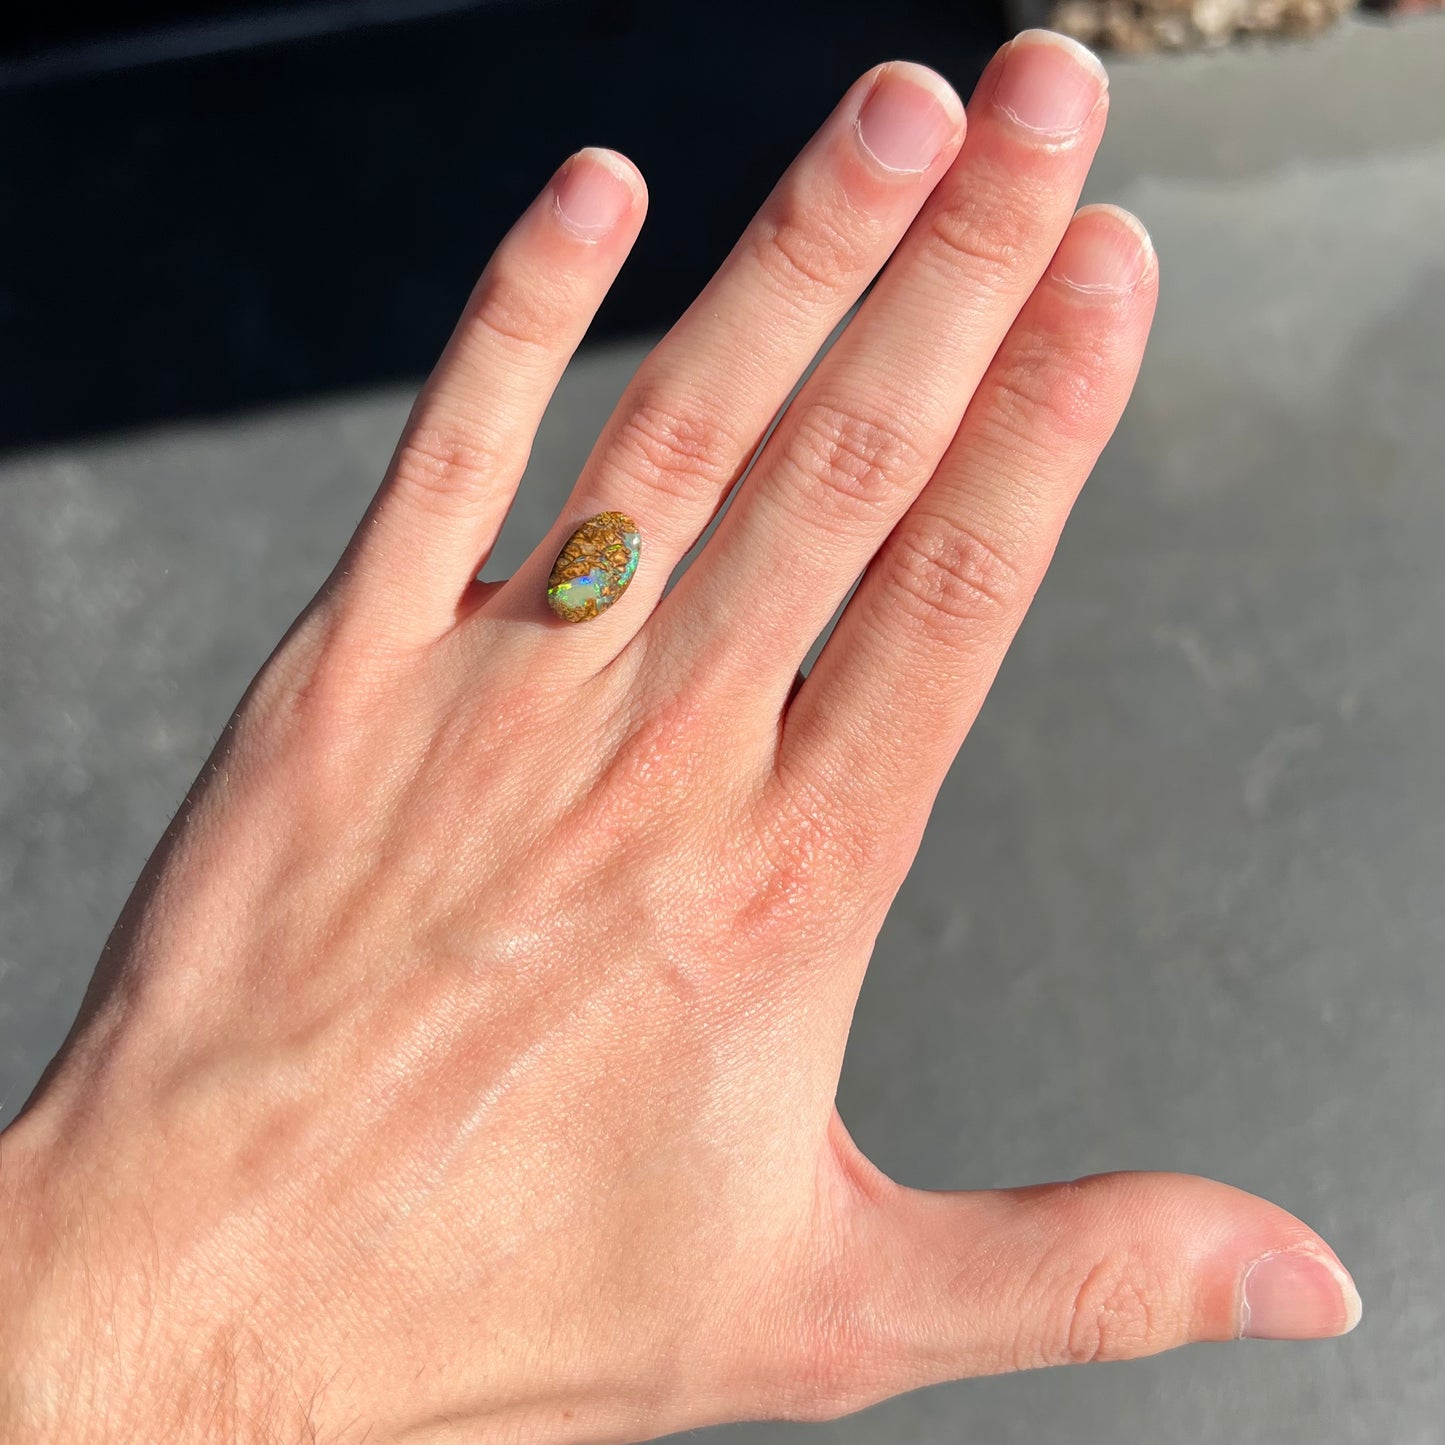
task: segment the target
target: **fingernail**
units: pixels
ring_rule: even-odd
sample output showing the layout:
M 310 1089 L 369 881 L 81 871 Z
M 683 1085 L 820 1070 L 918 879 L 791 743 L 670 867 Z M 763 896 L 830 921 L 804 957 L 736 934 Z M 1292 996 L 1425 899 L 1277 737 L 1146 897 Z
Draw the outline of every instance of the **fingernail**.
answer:
M 1082 208 L 1075 216 L 1050 265 L 1051 275 L 1078 291 L 1102 294 L 1127 293 L 1137 287 L 1149 268 L 1153 253 L 1152 241 L 1143 225 L 1128 212 L 1112 205 L 1095 205 Z
M 1107 86 L 1107 74 L 1097 57 L 1078 42 L 1050 30 L 1025 30 L 1008 47 L 994 93 L 994 104 L 1016 123 L 1035 133 L 1061 138 L 1078 131 L 1093 112 Z
M 881 165 L 891 171 L 917 173 L 926 170 L 944 149 L 962 124 L 962 104 L 947 83 L 926 67 L 896 61 L 883 68 L 859 111 L 856 134 L 865 150 Z
M 579 152 L 565 163 L 554 184 L 556 214 L 567 229 L 582 239 L 596 240 L 610 232 L 627 213 L 635 198 L 634 185 L 621 160 L 608 151 L 590 148 Z
M 1349 1333 L 1359 1321 L 1362 1311 L 1359 1295 L 1349 1275 L 1338 1265 L 1307 1251 L 1288 1251 L 1264 1255 L 1249 1268 L 1243 1280 L 1239 1332 L 1242 1338 L 1289 1340 L 1325 1338 Z

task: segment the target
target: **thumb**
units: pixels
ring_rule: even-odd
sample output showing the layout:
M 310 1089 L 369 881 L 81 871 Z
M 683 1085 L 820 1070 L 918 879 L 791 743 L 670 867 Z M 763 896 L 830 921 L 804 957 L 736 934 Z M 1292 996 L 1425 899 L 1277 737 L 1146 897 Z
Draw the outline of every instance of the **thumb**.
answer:
M 846 1358 L 827 1361 L 812 1377 L 829 1381 L 840 1398 L 818 1403 L 823 1414 L 841 1413 L 906 1389 L 950 1379 L 1050 1365 L 1142 1357 L 1192 1342 L 1238 1338 L 1311 1339 L 1344 1334 L 1360 1320 L 1361 1304 L 1351 1278 L 1325 1243 L 1304 1224 L 1270 1202 L 1204 1178 L 1168 1174 L 1119 1173 L 1017 1190 L 947 1194 L 904 1189 L 867 1168 L 853 1168 L 844 1245 L 834 1251 L 830 1338 L 846 1342 Z

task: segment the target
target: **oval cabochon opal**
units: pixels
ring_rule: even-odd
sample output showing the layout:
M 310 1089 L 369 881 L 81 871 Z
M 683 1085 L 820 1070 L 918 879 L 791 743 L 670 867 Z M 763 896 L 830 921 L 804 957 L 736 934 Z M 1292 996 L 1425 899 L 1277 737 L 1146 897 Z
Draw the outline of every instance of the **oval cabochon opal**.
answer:
M 577 622 L 596 617 L 612 605 L 624 592 L 637 569 L 641 547 L 640 535 L 633 519 L 619 512 L 604 512 L 585 521 L 570 537 L 556 559 L 547 588 L 547 600 L 555 614 L 567 622 Z

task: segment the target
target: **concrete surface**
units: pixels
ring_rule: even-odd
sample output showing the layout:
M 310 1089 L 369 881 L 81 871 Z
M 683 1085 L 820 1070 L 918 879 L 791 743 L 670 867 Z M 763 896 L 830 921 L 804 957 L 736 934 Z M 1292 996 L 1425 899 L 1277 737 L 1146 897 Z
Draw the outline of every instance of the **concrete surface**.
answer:
M 1159 325 L 1133 407 L 1078 510 L 1049 582 L 940 801 L 921 856 L 884 931 L 858 1016 L 839 1103 L 858 1140 L 886 1168 L 916 1185 L 989 1186 L 1137 1165 L 1205 1172 L 1277 1199 L 1321 1229 L 1353 1269 L 1365 1301 L 1364 1325 L 1340 1343 L 1202 1347 L 1149 1362 L 961 1384 L 918 1394 L 828 1427 L 755 1426 L 716 1435 L 757 1442 L 1247 1442 L 1418 1445 L 1445 1441 L 1445 1076 L 1445 252 L 1445 18 L 1381 28 L 1354 24 L 1316 43 L 1114 67 L 1114 122 L 1091 194 L 1133 206 L 1153 228 L 1165 273 Z M 0 1095 L 9 1118 L 61 1037 L 114 912 L 244 684 L 327 569 L 386 459 L 409 399 L 398 391 L 14 457 L 0 465 Z M 505 568 L 548 519 L 641 348 L 588 351 L 562 387 L 498 559 Z

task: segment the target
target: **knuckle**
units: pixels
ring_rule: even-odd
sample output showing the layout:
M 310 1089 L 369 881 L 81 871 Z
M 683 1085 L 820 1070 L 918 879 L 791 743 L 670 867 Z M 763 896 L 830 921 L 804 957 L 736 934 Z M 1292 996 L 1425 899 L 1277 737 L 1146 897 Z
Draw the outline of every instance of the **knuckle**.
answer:
M 647 712 L 624 733 L 617 745 L 608 774 L 593 792 L 603 798 L 607 812 L 626 818 L 630 804 L 643 791 L 658 801 L 672 800 L 681 806 L 709 784 L 705 776 L 707 724 L 698 700 L 684 690 Z
M 1099 1259 L 1068 1291 L 1068 1309 L 1040 1350 L 1045 1363 L 1087 1363 L 1134 1358 L 1152 1351 L 1161 1336 L 1157 1284 L 1144 1262 L 1135 1254 L 1123 1253 Z
M 932 264 L 943 267 L 954 281 L 959 270 L 968 271 L 971 284 L 989 291 L 1007 291 L 1021 275 L 1021 263 L 1033 248 L 1030 243 L 1039 230 L 1038 216 L 1048 214 L 1048 198 L 1023 179 L 1014 177 L 1006 187 L 993 180 L 978 179 L 956 198 L 928 210 L 922 234 L 922 253 Z
M 571 327 L 570 297 L 565 287 L 540 285 L 529 279 L 503 274 L 484 277 L 464 316 L 463 329 L 469 341 L 474 340 L 489 349 L 498 345 L 508 352 L 529 351 L 552 354 Z
M 960 625 L 992 623 L 1016 610 L 1025 592 L 1022 577 L 1002 542 L 986 535 L 981 529 L 942 519 L 921 518 L 896 532 L 882 556 L 883 585 L 894 608 L 930 637 L 955 635 Z
M 1105 409 L 1105 380 L 1109 372 L 1108 359 L 1099 346 L 1085 338 L 1035 334 L 1014 340 L 989 380 L 985 427 L 994 431 L 1011 452 L 1037 462 L 1055 454 L 1060 443 L 1074 443 L 1094 437 Z
M 805 403 L 788 430 L 784 453 L 786 469 L 793 484 L 788 489 L 795 503 L 814 524 L 824 519 L 840 522 L 872 521 L 893 511 L 923 466 L 922 453 L 897 424 L 878 420 L 881 410 L 871 415 L 821 398 Z
M 755 840 L 743 890 L 730 915 L 730 937 L 754 940 L 775 948 L 803 935 L 815 938 L 819 930 L 850 930 L 867 907 L 872 894 L 865 882 L 876 872 L 878 847 L 867 831 L 838 826 L 837 809 L 824 786 L 793 771 L 785 777 L 780 771 L 759 798 L 751 832 Z
M 821 878 L 827 867 L 821 856 L 826 849 L 815 830 L 783 826 L 764 830 L 761 841 L 759 866 L 755 869 L 734 918 L 733 932 L 744 938 L 773 938 L 790 934 L 812 914 Z
M 831 302 L 848 285 L 856 269 L 855 246 L 832 218 L 826 205 L 804 206 L 796 203 L 782 206 L 766 225 L 756 252 L 759 266 L 777 294 L 806 301 Z
M 519 459 L 511 459 L 488 444 L 478 433 L 458 431 L 454 426 L 420 423 L 408 430 L 392 468 L 391 486 L 418 509 L 453 523 L 489 510 L 495 499 L 496 486 L 511 472 L 519 469 Z
M 654 392 L 644 391 L 629 411 L 616 440 L 623 469 L 641 483 L 666 495 L 688 503 L 717 500 L 732 484 L 751 450 L 742 444 L 727 424 L 718 419 L 718 410 L 705 403 L 669 402 Z

